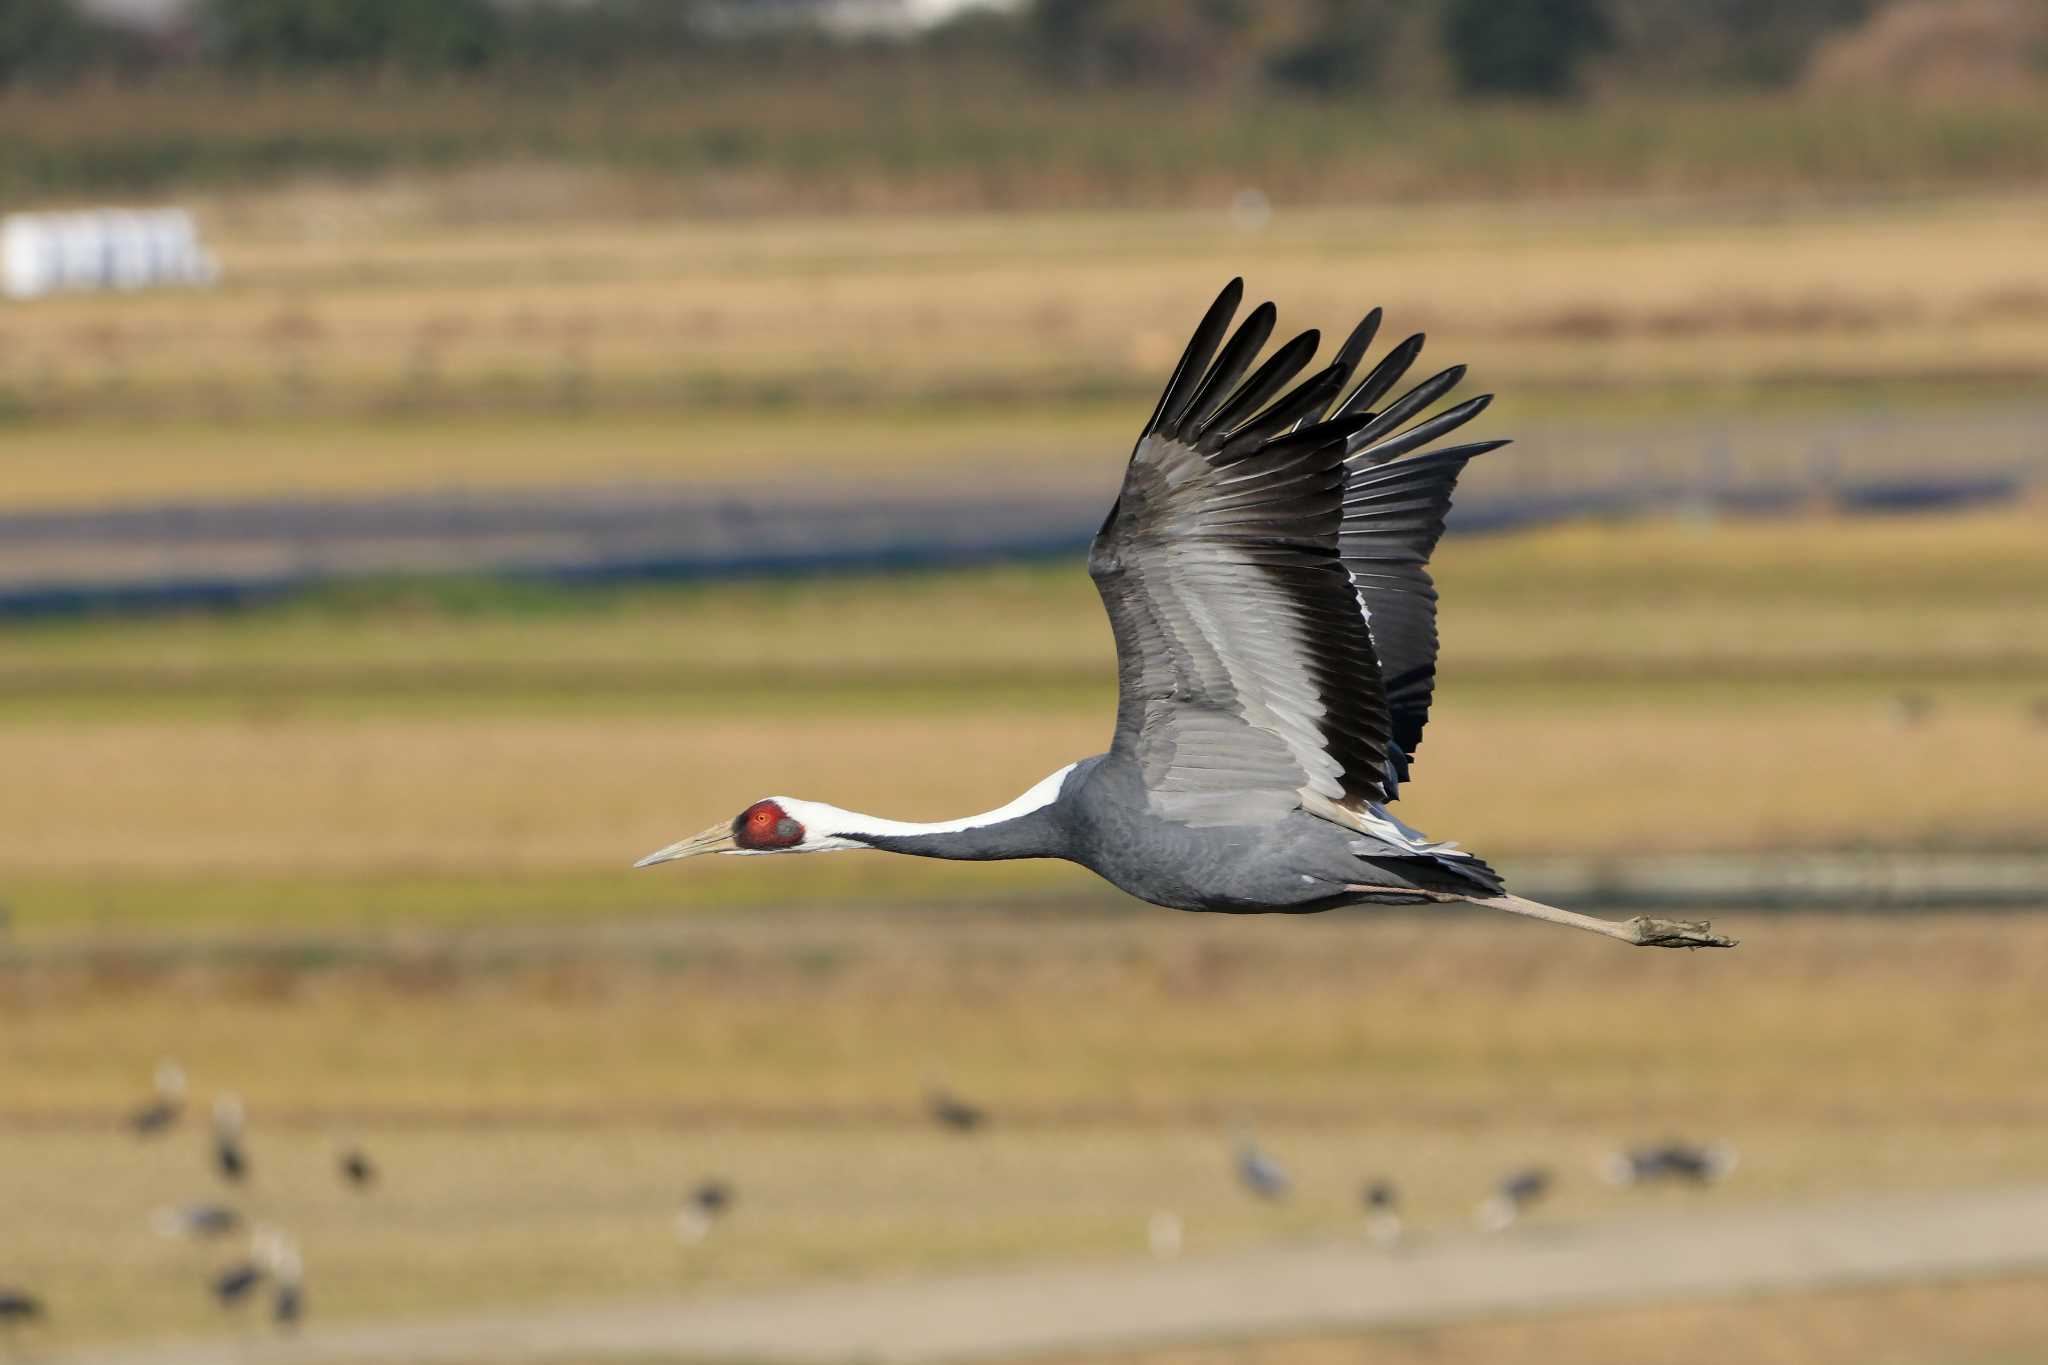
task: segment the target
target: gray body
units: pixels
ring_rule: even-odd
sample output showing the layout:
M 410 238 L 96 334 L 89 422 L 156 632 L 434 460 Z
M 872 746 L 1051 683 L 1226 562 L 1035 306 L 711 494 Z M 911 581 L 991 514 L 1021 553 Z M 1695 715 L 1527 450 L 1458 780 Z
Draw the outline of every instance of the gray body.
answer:
M 1172 909 L 1236 913 L 1315 912 L 1351 904 L 1424 904 L 1436 894 L 1491 894 L 1484 864 L 1472 859 L 1424 858 L 1296 808 L 1263 823 L 1195 827 L 1150 810 L 1138 765 L 1111 752 L 1083 760 L 1068 774 L 1054 803 L 1016 819 L 958 832 L 915 835 L 850 835 L 880 850 L 930 857 L 981 861 L 1045 857 L 1077 862 L 1132 896 Z M 1349 889 L 1361 885 L 1413 888 L 1406 892 L 1365 892 Z

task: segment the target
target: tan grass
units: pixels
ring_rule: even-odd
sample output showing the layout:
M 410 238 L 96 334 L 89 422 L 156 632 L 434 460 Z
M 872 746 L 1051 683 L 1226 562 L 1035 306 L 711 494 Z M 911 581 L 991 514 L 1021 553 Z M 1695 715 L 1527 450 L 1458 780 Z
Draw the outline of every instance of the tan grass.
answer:
M 2048 1281 L 2023 1278 L 1976 1283 L 1901 1286 L 1715 1303 L 1636 1307 L 1589 1314 L 1393 1331 L 1369 1336 L 1240 1342 L 1062 1359 L 1120 1365 L 1491 1365 L 1631 1365 L 1654 1360 L 1663 1365 L 1720 1365 L 1734 1359 L 1761 1365 L 1982 1365 L 2030 1360 L 2048 1329 Z
M 302 1237 L 329 1321 L 494 1302 L 633 1296 L 677 1287 L 1138 1250 L 1152 1209 L 1179 1208 L 1196 1252 L 1354 1227 L 1357 1182 L 1392 1174 L 1417 1225 L 1449 1232 L 1506 1166 L 1545 1160 L 1560 1172 L 1552 1219 L 2048 1177 L 2047 1094 L 2035 1056 L 2048 921 L 2033 916 L 1730 918 L 1746 945 L 1731 955 L 1646 955 L 1583 936 L 1476 915 L 1254 920 L 1181 916 L 1003 917 L 963 905 L 914 915 L 866 911 L 752 917 L 657 934 L 401 942 L 357 960 L 227 953 L 161 966 L 135 955 L 50 956 L 0 979 L 0 1196 L 10 1209 L 9 1270 L 64 1304 L 65 1333 L 115 1335 L 203 1327 L 201 1277 L 214 1261 L 147 1236 L 147 1210 L 207 1190 L 196 1132 L 144 1147 L 109 1130 L 162 1054 L 182 1057 L 204 1101 L 231 1088 L 252 1104 L 253 1209 Z M 1612 1192 L 1590 1173 L 1610 1145 L 1674 1134 L 1734 1141 L 1744 1159 L 1731 1185 L 1709 1194 Z M 1246 1118 L 1296 1174 L 1301 1196 L 1278 1210 L 1245 1200 L 1226 1175 L 1229 1127 Z M 668 1224 L 681 1190 L 708 1173 L 734 1178 L 742 1194 L 733 1225 L 698 1254 L 677 1251 Z M 920 1094 L 941 1080 L 995 1109 L 992 1135 L 967 1143 L 924 1127 Z M 384 1190 L 361 1203 L 334 1182 L 328 1139 L 363 1138 L 384 1166 Z
M 1630 391 L 1807 383 L 2012 383 L 2048 362 L 2048 312 L 1984 305 L 2048 292 L 2036 244 L 2044 229 L 2042 200 L 2021 197 L 1819 209 L 1786 215 L 1674 214 L 1656 204 L 1302 210 L 1250 239 L 1217 217 L 1152 214 L 673 224 L 626 221 L 566 227 L 354 233 L 293 241 L 222 236 L 231 286 L 215 293 L 53 298 L 0 320 L 0 394 L 25 412 L 64 415 L 84 425 L 15 432 L 7 453 L 11 495 L 25 503 L 687 476 L 731 486 L 793 477 L 1042 477 L 1048 455 L 1069 471 L 1125 442 L 1203 302 L 1233 273 L 1277 300 L 1289 325 L 1342 329 L 1370 303 L 1385 304 L 1393 336 L 1423 327 L 1490 387 L 1514 395 Z M 108 421 L 179 417 L 167 430 Z

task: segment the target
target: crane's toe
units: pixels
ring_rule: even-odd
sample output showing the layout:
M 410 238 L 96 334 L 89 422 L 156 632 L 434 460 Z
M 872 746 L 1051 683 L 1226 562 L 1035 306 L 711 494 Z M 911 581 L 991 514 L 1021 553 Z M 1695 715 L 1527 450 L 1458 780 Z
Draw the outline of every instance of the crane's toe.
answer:
M 1676 921 L 1638 915 L 1627 921 L 1634 943 L 1639 946 L 1695 948 L 1702 947 L 1735 947 L 1737 940 L 1712 933 L 1710 923 L 1706 921 Z

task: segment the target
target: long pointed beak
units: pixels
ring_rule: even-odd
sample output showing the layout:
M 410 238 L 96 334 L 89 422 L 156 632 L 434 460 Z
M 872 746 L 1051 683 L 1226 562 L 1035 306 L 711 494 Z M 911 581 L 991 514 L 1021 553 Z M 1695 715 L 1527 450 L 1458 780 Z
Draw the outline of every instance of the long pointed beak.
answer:
M 728 824 L 719 824 L 683 840 L 668 845 L 634 863 L 634 868 L 643 868 L 704 854 L 736 851 L 737 847 L 733 839 L 731 828 Z

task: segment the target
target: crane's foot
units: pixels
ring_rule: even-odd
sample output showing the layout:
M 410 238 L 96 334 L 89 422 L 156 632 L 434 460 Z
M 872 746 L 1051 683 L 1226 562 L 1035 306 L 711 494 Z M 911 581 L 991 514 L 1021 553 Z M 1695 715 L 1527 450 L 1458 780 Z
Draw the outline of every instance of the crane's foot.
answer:
M 1709 921 L 1674 921 L 1639 915 L 1624 922 L 1622 926 L 1628 931 L 1628 941 L 1638 946 L 1689 948 L 1708 947 L 1735 947 L 1738 941 L 1712 932 Z

